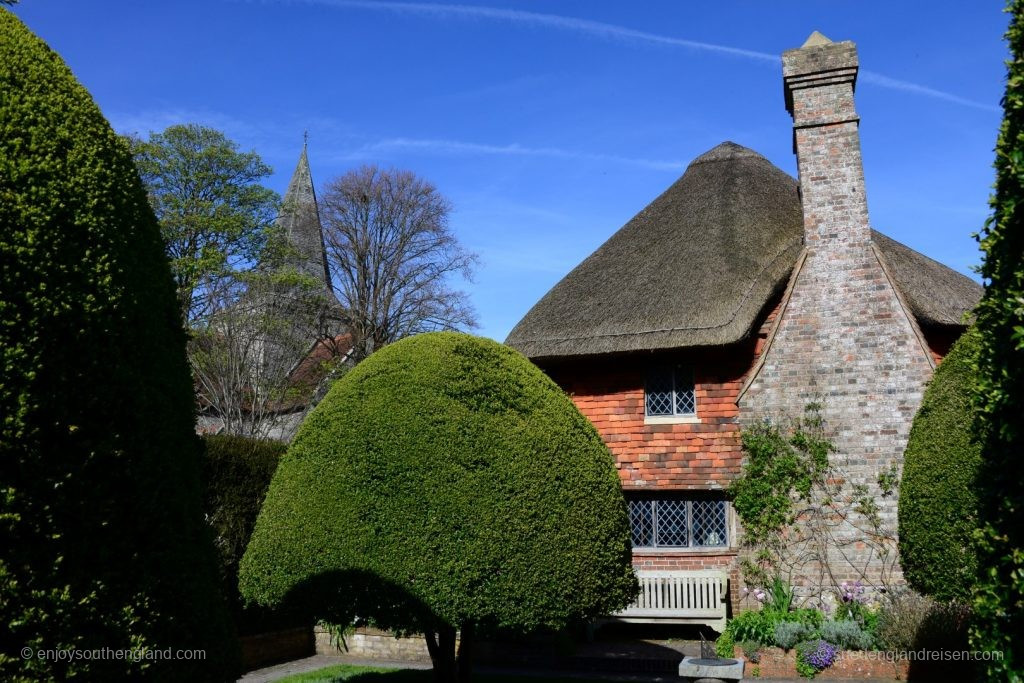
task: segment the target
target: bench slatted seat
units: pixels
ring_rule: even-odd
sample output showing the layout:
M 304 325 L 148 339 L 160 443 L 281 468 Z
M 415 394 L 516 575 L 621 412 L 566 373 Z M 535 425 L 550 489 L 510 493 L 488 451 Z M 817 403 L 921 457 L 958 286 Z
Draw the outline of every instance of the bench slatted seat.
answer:
M 705 624 L 720 633 L 724 630 L 726 621 L 728 577 L 726 571 L 702 570 L 669 570 L 659 571 L 637 570 L 636 575 L 640 583 L 640 592 L 635 602 L 625 609 L 610 616 L 607 620 L 636 623 L 680 623 Z

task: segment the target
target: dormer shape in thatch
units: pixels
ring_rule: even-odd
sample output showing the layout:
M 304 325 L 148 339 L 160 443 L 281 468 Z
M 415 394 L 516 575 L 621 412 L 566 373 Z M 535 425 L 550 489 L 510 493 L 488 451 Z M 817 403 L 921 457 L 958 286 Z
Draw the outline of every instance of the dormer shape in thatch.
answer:
M 730 345 L 753 335 L 766 306 L 784 288 L 803 249 L 804 224 L 798 182 L 755 151 L 731 142 L 724 142 L 696 158 L 678 180 L 551 289 L 512 330 L 505 342 L 536 360 L 616 353 Z M 928 330 L 961 329 L 964 315 L 977 303 L 981 289 L 976 282 L 874 230 L 873 241 L 888 264 L 891 275 L 919 324 Z

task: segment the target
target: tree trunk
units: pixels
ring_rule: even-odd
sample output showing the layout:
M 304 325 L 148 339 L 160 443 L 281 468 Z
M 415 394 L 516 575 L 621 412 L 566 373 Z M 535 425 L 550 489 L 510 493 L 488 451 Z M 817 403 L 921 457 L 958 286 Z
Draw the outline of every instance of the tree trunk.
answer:
M 462 624 L 459 633 L 459 644 L 457 652 L 455 647 L 456 633 L 455 628 L 441 624 L 436 631 L 426 630 L 425 637 L 433 667 L 435 683 L 468 683 L 472 670 L 472 657 L 474 641 L 474 625 L 469 622 Z
M 456 661 L 455 638 L 456 632 L 453 627 L 446 625 L 440 625 L 436 632 L 428 630 L 425 635 L 428 649 L 432 661 L 435 683 L 456 683 Z
M 466 622 L 461 625 L 457 662 L 456 660 L 456 679 L 457 683 L 468 683 L 471 676 L 472 666 L 473 648 L 475 635 L 474 630 L 474 624 L 470 622 Z

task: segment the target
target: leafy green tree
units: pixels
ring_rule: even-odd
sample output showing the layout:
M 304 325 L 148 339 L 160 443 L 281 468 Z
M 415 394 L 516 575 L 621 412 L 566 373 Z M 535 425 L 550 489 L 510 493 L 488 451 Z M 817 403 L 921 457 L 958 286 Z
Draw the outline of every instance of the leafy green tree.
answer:
M 986 282 L 985 292 L 977 311 L 977 326 L 982 338 L 978 361 L 979 385 L 976 396 L 977 426 L 982 447 L 982 467 L 978 480 L 982 531 L 979 537 L 980 582 L 975 591 L 975 606 L 978 622 L 971 635 L 974 649 L 1003 651 L 1003 659 L 986 663 L 991 680 L 1024 680 L 1024 486 L 1024 383 L 1024 0 L 1011 0 L 1007 7 L 1012 19 L 1006 36 L 1011 50 L 1003 105 L 1005 112 L 996 148 L 997 181 L 991 203 L 993 214 L 978 237 L 985 257 L 980 271 Z
M 977 578 L 977 561 L 973 536 L 978 524 L 975 480 L 980 462 L 980 449 L 972 434 L 973 411 L 971 401 L 976 381 L 976 358 L 980 341 L 977 332 L 972 327 L 953 347 L 937 369 L 914 419 L 904 457 L 904 466 L 899 498 L 899 549 L 904 576 L 915 590 L 943 601 L 968 601 Z
M 62 60 L 8 11 L 0 9 L 0 303 L 0 421 L 0 678 L 7 680 L 232 680 L 237 649 L 217 586 L 214 551 L 200 513 L 199 442 L 194 433 L 193 392 L 173 284 L 157 226 L 129 152 Z M 157 659 L 169 650 L 202 650 L 187 660 Z M 70 659 L 41 654 L 71 649 L 86 657 Z M 108 649 L 123 656 L 87 656 Z
M 235 275 L 250 268 L 262 259 L 279 206 L 279 195 L 259 183 L 272 172 L 255 152 L 243 152 L 220 131 L 194 124 L 171 126 L 161 133 L 153 133 L 148 140 L 130 138 L 134 157 L 158 220 L 177 287 L 178 300 L 183 320 L 190 326 L 208 317 L 237 293 L 238 285 Z
M 264 605 L 287 605 L 329 622 L 348 625 L 358 616 L 384 628 L 425 634 L 438 680 L 468 679 L 474 635 L 497 628 L 518 631 L 563 627 L 572 620 L 591 618 L 623 608 L 635 594 L 626 508 L 612 457 L 596 431 L 558 386 L 519 353 L 492 341 L 448 331 L 410 337 L 377 351 L 340 379 L 305 421 L 276 472 L 240 568 L 240 587 L 245 597 Z

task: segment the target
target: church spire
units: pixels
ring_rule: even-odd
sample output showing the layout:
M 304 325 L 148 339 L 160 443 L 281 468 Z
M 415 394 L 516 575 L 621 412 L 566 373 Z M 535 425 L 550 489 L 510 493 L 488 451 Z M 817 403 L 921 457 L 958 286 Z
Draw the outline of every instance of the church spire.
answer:
M 278 226 L 283 229 L 288 245 L 296 254 L 296 264 L 299 270 L 322 281 L 329 294 L 333 292 L 330 282 L 323 231 L 318 214 L 318 208 L 307 155 L 308 132 L 303 135 L 303 146 L 298 163 L 285 193 L 282 211 L 278 219 Z

